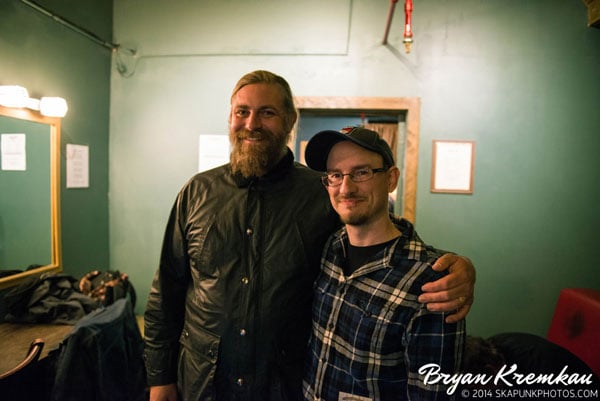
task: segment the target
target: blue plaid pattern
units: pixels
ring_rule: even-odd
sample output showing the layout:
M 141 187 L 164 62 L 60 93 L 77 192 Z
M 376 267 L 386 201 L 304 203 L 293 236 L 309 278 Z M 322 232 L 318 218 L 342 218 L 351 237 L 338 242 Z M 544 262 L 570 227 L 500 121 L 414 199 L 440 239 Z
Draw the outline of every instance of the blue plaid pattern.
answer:
M 314 285 L 313 324 L 310 338 L 303 391 L 306 400 L 338 401 L 341 392 L 377 400 L 450 400 L 443 385 L 424 385 L 418 371 L 421 366 L 430 363 L 439 364 L 441 372 L 453 374 L 459 371 L 465 334 L 465 321 L 450 325 L 444 322 L 446 314 L 429 312 L 417 299 L 423 284 L 438 279 L 444 274 L 433 271 L 430 266 L 442 253 L 422 243 L 410 222 L 403 219 L 393 219 L 402 234 L 398 239 L 372 257 L 370 262 L 362 266 L 348 277 L 344 276 L 342 267 L 345 259 L 345 244 L 348 240 L 344 227 L 330 238 L 325 247 L 321 263 L 321 272 Z

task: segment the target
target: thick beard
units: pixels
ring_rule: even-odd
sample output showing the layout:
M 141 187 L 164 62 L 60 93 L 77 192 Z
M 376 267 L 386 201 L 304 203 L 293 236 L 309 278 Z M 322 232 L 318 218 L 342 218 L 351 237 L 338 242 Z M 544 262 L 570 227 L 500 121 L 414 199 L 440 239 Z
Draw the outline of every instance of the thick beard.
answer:
M 241 130 L 236 132 L 230 132 L 230 141 L 232 145 L 232 151 L 230 157 L 231 168 L 234 173 L 239 173 L 245 177 L 260 177 L 264 175 L 280 160 L 286 149 L 289 134 L 283 135 L 278 135 L 266 130 L 262 130 L 251 132 L 245 130 Z M 258 136 L 264 138 L 260 143 L 250 144 L 244 142 L 244 138 Z

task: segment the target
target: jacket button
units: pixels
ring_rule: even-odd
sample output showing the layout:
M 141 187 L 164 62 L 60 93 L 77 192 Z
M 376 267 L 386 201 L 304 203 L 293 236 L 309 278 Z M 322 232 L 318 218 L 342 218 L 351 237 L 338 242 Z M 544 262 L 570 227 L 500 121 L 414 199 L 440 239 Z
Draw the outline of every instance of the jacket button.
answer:
M 244 381 L 243 378 L 239 378 L 236 380 L 236 384 L 240 387 L 244 385 Z
M 253 234 L 253 230 L 251 228 L 247 228 L 246 230 L 246 234 L 249 236 Z
M 243 277 L 241 280 L 242 283 L 246 285 L 249 283 L 249 279 L 247 277 Z
M 247 332 L 246 330 L 242 328 L 239 333 L 241 337 L 242 336 L 244 336 L 248 333 Z

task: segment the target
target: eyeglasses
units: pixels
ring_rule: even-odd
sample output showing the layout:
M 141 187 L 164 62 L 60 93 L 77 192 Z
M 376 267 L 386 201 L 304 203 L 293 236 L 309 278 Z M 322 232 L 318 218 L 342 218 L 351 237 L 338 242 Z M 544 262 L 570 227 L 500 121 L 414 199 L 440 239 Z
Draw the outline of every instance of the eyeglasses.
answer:
M 378 168 L 374 169 L 367 167 L 356 169 L 349 173 L 343 174 L 339 172 L 330 172 L 320 178 L 324 186 L 329 187 L 336 187 L 341 185 L 343 181 L 344 176 L 349 176 L 353 182 L 363 182 L 372 179 L 375 173 L 383 172 L 387 171 L 387 168 Z

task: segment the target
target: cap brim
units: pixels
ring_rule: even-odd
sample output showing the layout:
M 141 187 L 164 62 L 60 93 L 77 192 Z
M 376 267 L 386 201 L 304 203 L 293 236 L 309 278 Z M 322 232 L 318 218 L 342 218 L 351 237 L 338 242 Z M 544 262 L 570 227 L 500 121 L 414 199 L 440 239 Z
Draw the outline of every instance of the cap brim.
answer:
M 337 131 L 329 130 L 322 131 L 314 135 L 309 141 L 305 150 L 305 161 L 310 168 L 314 170 L 323 172 L 327 170 L 327 158 L 332 147 L 338 142 L 349 139 L 347 135 Z

